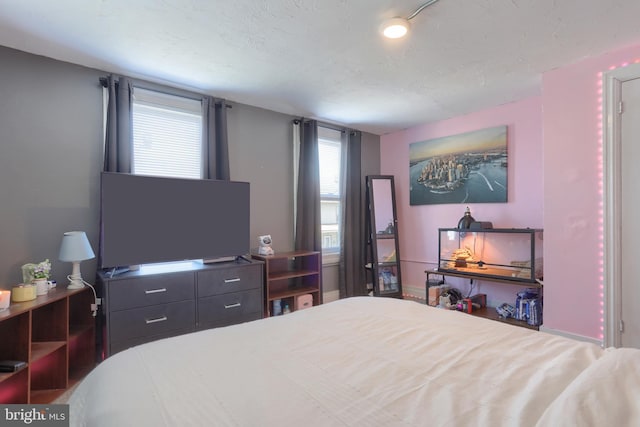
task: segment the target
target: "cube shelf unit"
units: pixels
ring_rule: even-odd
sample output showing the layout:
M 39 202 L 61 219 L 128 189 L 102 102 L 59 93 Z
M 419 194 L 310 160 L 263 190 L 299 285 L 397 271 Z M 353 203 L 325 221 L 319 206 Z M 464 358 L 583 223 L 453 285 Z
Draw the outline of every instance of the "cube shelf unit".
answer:
M 0 373 L 0 403 L 5 404 L 31 403 L 36 404 L 50 403 L 83 378 L 95 365 L 95 320 L 91 312 L 91 305 L 94 301 L 93 294 L 89 288 L 74 290 L 59 288 L 52 291 L 31 301 L 11 304 L 7 310 L 0 312 L 0 360 L 13 360 L 26 362 L 26 366 L 16 372 Z
M 273 315 L 273 302 L 281 299 L 281 307 L 288 305 L 291 311 L 299 309 L 297 305 L 298 297 L 307 294 L 312 295 L 314 307 L 322 303 L 321 253 L 317 251 L 298 250 L 287 252 L 277 253 L 273 255 L 262 255 L 252 254 L 253 258 L 264 262 L 265 282 L 264 300 L 266 317 Z

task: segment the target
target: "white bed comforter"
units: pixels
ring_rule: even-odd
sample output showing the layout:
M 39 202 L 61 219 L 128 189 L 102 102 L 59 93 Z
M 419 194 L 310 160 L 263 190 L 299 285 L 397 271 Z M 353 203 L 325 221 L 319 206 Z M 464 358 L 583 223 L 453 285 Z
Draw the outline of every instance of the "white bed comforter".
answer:
M 640 350 L 603 350 L 598 346 L 402 300 L 364 297 L 342 300 L 282 316 L 160 340 L 121 352 L 104 361 L 79 385 L 69 401 L 71 425 L 104 426 L 364 426 L 561 426 L 640 425 Z

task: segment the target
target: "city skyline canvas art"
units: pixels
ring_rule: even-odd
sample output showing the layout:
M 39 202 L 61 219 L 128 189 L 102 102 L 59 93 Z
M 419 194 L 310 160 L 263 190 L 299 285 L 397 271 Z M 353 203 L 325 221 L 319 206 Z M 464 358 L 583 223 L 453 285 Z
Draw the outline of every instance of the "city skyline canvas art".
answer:
M 507 203 L 508 158 L 507 153 L 507 126 L 498 126 L 450 136 L 442 137 L 410 144 L 409 156 L 410 196 L 410 205 L 469 203 Z

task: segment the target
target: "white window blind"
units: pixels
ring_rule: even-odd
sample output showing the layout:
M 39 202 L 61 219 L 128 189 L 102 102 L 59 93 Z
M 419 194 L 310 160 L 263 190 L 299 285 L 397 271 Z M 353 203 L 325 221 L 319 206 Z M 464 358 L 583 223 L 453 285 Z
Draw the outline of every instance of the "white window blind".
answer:
M 133 157 L 133 173 L 137 174 L 197 179 L 202 177 L 202 122 L 201 101 L 192 99 L 134 87 L 132 109 Z
M 341 182 L 341 132 L 333 129 L 318 127 L 318 142 L 319 160 L 320 180 L 321 222 L 322 244 L 323 254 L 339 254 L 340 248 L 341 204 L 340 196 Z

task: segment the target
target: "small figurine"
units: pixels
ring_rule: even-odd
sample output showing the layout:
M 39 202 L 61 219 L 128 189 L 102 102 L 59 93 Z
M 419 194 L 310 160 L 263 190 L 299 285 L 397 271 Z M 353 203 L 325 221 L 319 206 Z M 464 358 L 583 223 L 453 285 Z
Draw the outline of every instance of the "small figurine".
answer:
M 272 243 L 271 236 L 269 235 L 262 235 L 264 236 L 259 236 L 259 241 L 258 254 L 261 255 L 274 255 L 274 251 L 272 247 Z
M 389 221 L 389 222 L 385 230 L 386 233 L 389 234 L 393 234 L 394 232 L 395 227 L 394 226 L 393 221 Z

